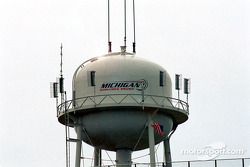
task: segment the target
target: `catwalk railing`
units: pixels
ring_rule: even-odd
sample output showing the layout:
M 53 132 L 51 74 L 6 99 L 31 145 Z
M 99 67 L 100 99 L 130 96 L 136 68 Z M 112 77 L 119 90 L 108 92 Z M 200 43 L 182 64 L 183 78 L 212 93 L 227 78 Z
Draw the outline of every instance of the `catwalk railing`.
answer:
M 186 161 L 178 161 L 172 162 L 172 167 L 250 167 L 250 158 L 237 158 L 233 159 L 226 159 L 208 160 L 204 160 Z M 133 167 L 150 167 L 150 163 L 134 163 L 130 166 Z M 155 167 L 169 167 L 169 165 L 167 165 L 164 163 L 157 163 L 156 162 Z M 101 167 L 119 167 L 119 165 L 104 165 Z M 122 167 L 122 165 L 120 166 Z
M 188 103 L 185 102 L 179 99 L 174 98 L 170 97 L 151 95 L 131 94 L 111 94 L 107 95 L 100 95 L 83 97 L 67 101 L 61 104 L 57 107 L 57 115 L 63 114 L 66 111 L 73 109 L 75 110 L 80 109 L 86 109 L 95 107 L 112 106 L 110 105 L 117 106 L 123 106 L 121 105 L 130 106 L 148 106 L 152 107 L 169 108 L 174 108 L 178 110 L 182 110 L 186 112 L 188 115 L 189 108 Z

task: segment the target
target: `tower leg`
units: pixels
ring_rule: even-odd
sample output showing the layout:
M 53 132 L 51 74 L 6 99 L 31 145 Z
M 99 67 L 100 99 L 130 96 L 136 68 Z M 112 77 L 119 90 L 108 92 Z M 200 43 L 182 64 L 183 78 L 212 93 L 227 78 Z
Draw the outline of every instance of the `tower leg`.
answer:
M 150 167 L 155 167 L 155 143 L 154 134 L 154 130 L 152 126 L 153 122 L 152 120 L 152 116 L 150 114 L 148 117 L 148 131 L 149 143 L 150 159 Z
M 117 167 L 131 167 L 132 162 L 131 161 L 131 152 L 133 151 L 126 149 L 120 149 L 116 151 L 116 163 Z
M 101 167 L 102 165 L 102 150 L 100 148 L 99 157 L 100 157 L 99 160 L 99 166 Z
M 81 126 L 77 125 L 76 128 L 77 137 L 76 150 L 75 166 L 76 167 L 80 167 L 81 155 L 82 140 L 82 130 Z
M 95 147 L 94 150 L 94 167 L 102 166 L 101 165 L 101 149 Z
M 163 141 L 164 145 L 164 155 L 165 159 L 166 167 L 172 167 L 171 153 L 170 146 L 169 138 L 167 138 Z

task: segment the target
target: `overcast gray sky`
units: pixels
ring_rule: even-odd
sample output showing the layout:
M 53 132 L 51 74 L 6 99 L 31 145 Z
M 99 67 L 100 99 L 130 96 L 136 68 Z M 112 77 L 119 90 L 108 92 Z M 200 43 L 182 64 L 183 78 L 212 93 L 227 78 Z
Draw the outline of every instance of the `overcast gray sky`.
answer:
M 169 72 L 173 81 L 175 73 L 181 73 L 185 77 L 192 77 L 192 93 L 190 97 L 190 119 L 178 128 L 171 140 L 172 156 L 174 160 L 185 160 L 198 159 L 197 155 L 184 155 L 182 150 L 201 149 L 208 145 L 215 143 L 224 143 L 229 150 L 245 149 L 244 155 L 221 155 L 217 158 L 250 157 L 250 128 L 249 124 L 250 112 L 250 23 L 250 2 L 245 0 L 136 0 L 137 40 L 137 56 L 146 58 L 163 66 Z M 59 73 L 59 49 L 61 41 L 64 46 L 64 61 L 65 87 L 69 93 L 71 89 L 71 80 L 75 69 L 84 61 L 95 56 L 101 56 L 107 52 L 107 25 L 106 0 L 77 0 L 73 1 L 65 0 L 0 0 L 0 65 L 1 70 L 0 95 L 1 100 L 0 123 L 0 167 L 15 167 L 19 166 L 34 167 L 51 166 L 55 167 L 64 166 L 65 158 L 64 127 L 57 122 L 55 100 L 49 98 L 49 83 L 55 80 Z M 114 45 L 113 50 L 118 51 L 123 39 L 122 0 L 111 0 L 112 4 L 111 19 L 111 38 Z M 132 44 L 132 25 L 131 15 L 128 14 L 128 45 Z M 85 145 L 84 155 L 92 158 L 92 150 Z

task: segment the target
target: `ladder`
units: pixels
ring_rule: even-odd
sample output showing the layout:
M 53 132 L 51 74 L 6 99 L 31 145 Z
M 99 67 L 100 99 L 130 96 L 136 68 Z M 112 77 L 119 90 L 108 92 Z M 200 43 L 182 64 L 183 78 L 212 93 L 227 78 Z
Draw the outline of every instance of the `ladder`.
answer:
M 69 119 L 69 112 L 68 114 L 66 107 L 66 103 L 65 106 L 65 112 L 64 117 L 65 115 L 64 119 L 65 117 L 65 140 L 66 146 L 65 144 L 66 150 L 66 167 L 70 167 L 70 140 L 71 142 L 70 137 L 70 135 L 69 122 L 70 124 Z

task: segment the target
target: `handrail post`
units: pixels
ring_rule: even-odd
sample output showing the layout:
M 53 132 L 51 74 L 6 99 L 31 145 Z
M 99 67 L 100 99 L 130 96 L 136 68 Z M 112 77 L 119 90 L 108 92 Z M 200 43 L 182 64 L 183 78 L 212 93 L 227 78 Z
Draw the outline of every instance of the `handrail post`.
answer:
M 217 167 L 217 160 L 215 160 L 215 167 Z
M 244 158 L 242 158 L 242 167 L 245 167 Z

